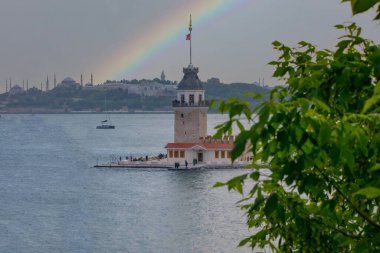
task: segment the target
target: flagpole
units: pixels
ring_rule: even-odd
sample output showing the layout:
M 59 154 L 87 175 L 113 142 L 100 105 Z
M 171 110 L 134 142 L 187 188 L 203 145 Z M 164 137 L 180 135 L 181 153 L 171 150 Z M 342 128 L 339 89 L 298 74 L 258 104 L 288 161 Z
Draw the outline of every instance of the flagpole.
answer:
M 190 39 L 190 66 L 192 66 L 192 41 L 191 43 L 192 39 L 191 33 L 192 31 L 192 24 L 191 13 L 190 16 L 190 21 L 189 25 Z

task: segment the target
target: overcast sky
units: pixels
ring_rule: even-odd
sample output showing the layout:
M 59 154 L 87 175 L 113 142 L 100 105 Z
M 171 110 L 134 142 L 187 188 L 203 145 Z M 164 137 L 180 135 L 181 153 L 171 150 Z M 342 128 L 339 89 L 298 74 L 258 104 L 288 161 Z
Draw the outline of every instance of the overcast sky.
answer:
M 217 2 L 229 2 L 234 0 L 63 0 L 0 0 L 0 91 L 4 91 L 6 79 L 12 78 L 12 84 L 19 84 L 28 79 L 30 84 L 38 85 L 49 75 L 51 83 L 55 72 L 59 81 L 68 76 L 78 81 L 83 72 L 85 82 L 89 82 L 91 71 L 94 75 L 95 83 L 103 83 L 105 77 L 96 72 L 119 49 L 140 38 L 149 39 L 150 29 L 187 6 L 197 6 L 204 1 Z M 340 33 L 333 28 L 335 24 L 354 21 L 363 27 L 363 35 L 380 43 L 380 23 L 372 21 L 375 12 L 367 13 L 352 17 L 349 4 L 341 4 L 339 0 L 246 0 L 245 3 L 212 18 L 193 28 L 193 63 L 200 68 L 199 77 L 204 81 L 212 77 L 218 77 L 224 82 L 253 82 L 264 77 L 268 85 L 277 83 L 271 77 L 273 70 L 267 63 L 278 56 L 271 46 L 271 41 L 278 40 L 292 46 L 302 39 L 311 42 L 322 48 L 333 48 Z M 164 69 L 168 80 L 180 80 L 182 76 L 182 68 L 188 64 L 188 43 L 185 39 L 186 29 L 182 39 L 172 37 L 175 42 L 155 56 L 146 60 L 144 64 L 132 72 L 124 74 L 126 79 L 137 79 L 158 77 Z M 189 7 L 188 14 L 192 13 L 195 20 L 200 14 L 199 10 L 195 12 Z M 184 15 L 183 20 L 177 19 L 172 21 L 187 24 L 189 17 Z M 161 27 L 163 35 L 168 31 Z

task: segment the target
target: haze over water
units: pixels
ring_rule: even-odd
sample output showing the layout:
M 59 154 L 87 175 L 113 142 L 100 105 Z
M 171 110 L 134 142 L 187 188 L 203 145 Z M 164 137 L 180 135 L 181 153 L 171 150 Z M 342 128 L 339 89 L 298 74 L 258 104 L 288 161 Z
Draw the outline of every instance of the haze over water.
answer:
M 225 188 L 211 188 L 216 181 L 224 181 L 243 172 L 242 170 L 208 170 L 180 172 L 155 169 L 98 169 L 92 167 L 97 161 L 109 161 L 111 157 L 118 157 L 124 155 L 138 155 L 163 153 L 165 144 L 173 139 L 173 114 L 152 115 L 146 114 L 133 114 L 111 115 L 112 123 L 116 125 L 116 130 L 98 130 L 94 128 L 103 119 L 103 115 L 92 115 L 66 114 L 64 115 L 3 115 L 0 122 L 0 252 L 249 252 L 249 249 L 236 249 L 237 243 L 248 234 L 243 213 L 234 204 L 239 198 L 238 194 L 228 192 Z M 226 119 L 219 115 L 209 115 L 209 133 L 213 132 L 212 127 Z

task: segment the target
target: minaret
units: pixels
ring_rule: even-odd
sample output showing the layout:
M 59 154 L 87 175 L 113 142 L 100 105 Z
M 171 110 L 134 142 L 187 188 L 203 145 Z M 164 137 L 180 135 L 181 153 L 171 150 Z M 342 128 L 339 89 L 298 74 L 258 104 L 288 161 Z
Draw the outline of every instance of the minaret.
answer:
M 54 72 L 54 88 L 56 88 L 56 74 Z
M 165 75 L 164 70 L 162 70 L 161 77 L 161 81 L 164 82 L 166 81 L 166 79 Z
M 26 85 L 26 89 L 28 92 L 29 88 L 28 85 L 28 81 L 27 79 Z
M 91 72 L 91 81 L 90 82 L 92 86 L 93 84 L 93 74 Z
M 83 75 L 81 74 L 80 80 L 80 84 L 83 88 Z
M 12 81 L 10 77 L 9 88 L 10 91 L 12 87 Z
M 8 80 L 6 80 L 6 92 L 8 92 Z
M 50 90 L 49 89 L 49 79 L 47 75 L 46 86 L 46 91 Z
M 192 24 L 190 15 L 189 31 L 190 33 L 186 36 L 186 40 L 190 40 L 190 63 L 188 67 L 183 69 L 184 77 L 178 85 L 177 92 L 177 99 L 173 103 L 173 109 L 175 113 L 174 140 L 175 143 L 198 143 L 201 138 L 205 138 L 207 135 L 207 116 L 208 106 L 204 99 L 205 97 L 205 91 L 201 82 L 197 74 L 198 74 L 199 69 L 192 66 L 191 38 Z
M 25 83 L 23 79 L 23 90 L 25 90 Z

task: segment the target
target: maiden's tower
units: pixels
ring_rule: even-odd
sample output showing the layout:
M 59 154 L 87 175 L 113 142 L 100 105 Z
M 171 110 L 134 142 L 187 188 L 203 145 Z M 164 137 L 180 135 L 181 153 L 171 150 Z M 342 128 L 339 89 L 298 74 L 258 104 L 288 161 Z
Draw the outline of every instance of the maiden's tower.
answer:
M 192 35 L 192 22 L 190 15 L 189 32 L 185 38 L 190 41 L 190 62 L 188 67 L 183 68 L 184 75 L 177 88 L 177 96 L 172 105 L 175 114 L 174 127 L 174 142 L 166 144 L 168 163 L 179 163 L 183 168 L 187 163 L 189 167 L 197 164 L 202 165 L 226 165 L 231 164 L 231 151 L 233 147 L 233 138 L 213 139 L 207 135 L 207 120 L 208 104 L 205 98 L 205 91 L 201 81 L 198 76 L 199 69 L 193 66 L 192 61 L 191 43 Z

